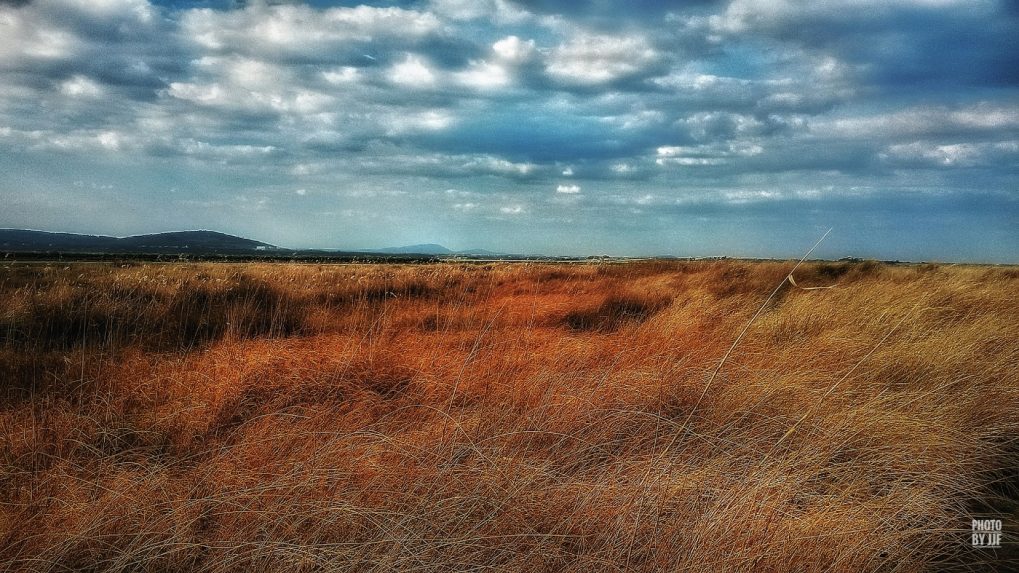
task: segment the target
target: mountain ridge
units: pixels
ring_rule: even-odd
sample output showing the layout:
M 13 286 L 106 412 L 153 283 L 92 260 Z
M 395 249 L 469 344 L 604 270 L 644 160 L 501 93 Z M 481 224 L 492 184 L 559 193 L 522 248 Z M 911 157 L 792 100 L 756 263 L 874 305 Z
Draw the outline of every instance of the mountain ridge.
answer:
M 144 234 L 119 237 L 113 236 L 5 228 L 0 230 L 0 250 L 19 252 L 115 253 L 219 253 L 251 252 L 280 249 L 274 245 L 212 230 L 194 230 Z
M 440 255 L 451 255 L 455 252 L 439 244 L 431 243 L 418 244 L 396 247 L 389 247 L 371 250 L 367 252 L 374 252 L 390 254 L 417 254 Z
M 290 249 L 243 237 L 206 229 L 139 234 L 119 237 L 115 236 L 8 228 L 0 228 L 0 252 L 90 254 L 209 254 L 302 253 L 318 253 L 371 254 L 413 256 L 501 256 L 503 254 L 483 249 L 471 249 L 455 251 L 436 243 L 427 243 L 375 249 Z

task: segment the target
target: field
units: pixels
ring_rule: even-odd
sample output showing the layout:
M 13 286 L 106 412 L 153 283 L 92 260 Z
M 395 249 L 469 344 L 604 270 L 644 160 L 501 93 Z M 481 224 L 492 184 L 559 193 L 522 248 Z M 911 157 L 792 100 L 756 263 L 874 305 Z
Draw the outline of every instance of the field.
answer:
M 383 265 L 3 263 L 0 277 L 0 571 L 845 571 L 1008 570 L 1017 566 L 1019 450 L 1019 269 L 971 266 L 888 266 L 875 263 L 805 263 L 794 273 L 797 288 L 783 281 L 794 262 L 660 262 L 615 264 L 471 264 Z M 971 547 L 971 518 L 1003 519 L 1003 549 Z

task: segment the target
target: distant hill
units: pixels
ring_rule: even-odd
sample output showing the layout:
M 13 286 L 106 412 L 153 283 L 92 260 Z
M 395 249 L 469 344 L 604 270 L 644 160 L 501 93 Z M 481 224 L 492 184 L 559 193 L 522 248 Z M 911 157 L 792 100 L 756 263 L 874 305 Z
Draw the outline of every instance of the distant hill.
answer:
M 369 251 L 373 252 L 389 254 L 407 254 L 430 255 L 452 255 L 454 252 L 441 245 L 435 244 L 419 244 L 399 247 L 392 247 Z
M 497 252 L 484 249 L 469 249 L 471 250 L 456 251 L 455 254 L 460 255 L 470 256 L 477 257 L 498 257 L 503 256 L 506 254 Z
M 145 235 L 129 236 L 118 240 L 119 245 L 132 249 L 156 250 L 163 249 L 176 249 L 214 251 L 242 251 L 276 249 L 274 245 L 214 231 L 203 231 L 190 231 L 170 232 Z
M 388 254 L 414 255 L 445 256 L 488 257 L 502 257 L 506 254 L 483 249 L 473 249 L 454 251 L 438 244 L 419 244 L 399 247 L 392 247 L 368 251 L 373 253 Z
M 275 246 L 261 242 L 214 231 L 203 230 L 172 232 L 120 237 L 10 229 L 0 229 L 0 251 L 15 252 L 109 253 L 150 253 L 173 254 L 246 253 L 277 250 Z
M 482 249 L 453 251 L 439 244 L 421 244 L 362 251 L 341 251 L 314 249 L 285 249 L 267 243 L 214 231 L 204 230 L 169 232 L 121 237 L 14 229 L 0 229 L 0 253 L 37 253 L 79 255 L 163 255 L 170 254 L 260 256 L 312 257 L 316 256 L 337 257 L 355 257 L 369 255 L 397 258 L 460 256 L 485 258 L 490 257 L 500 257 L 505 255 Z
M 118 238 L 109 236 L 45 232 L 41 231 L 14 229 L 0 229 L 0 250 L 9 251 L 81 251 L 90 252 L 107 250 L 115 244 Z

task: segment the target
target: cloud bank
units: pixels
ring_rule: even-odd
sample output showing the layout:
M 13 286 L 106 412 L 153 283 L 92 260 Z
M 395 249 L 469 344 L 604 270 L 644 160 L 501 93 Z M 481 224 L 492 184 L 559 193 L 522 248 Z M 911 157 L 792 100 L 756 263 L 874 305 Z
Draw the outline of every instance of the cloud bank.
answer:
M 592 3 L 435 0 L 373 3 L 104 0 L 27 0 L 0 4 L 0 226 L 124 234 L 205 226 L 294 247 L 359 248 L 430 242 L 514 252 L 795 256 L 828 226 L 837 227 L 822 256 L 1018 261 L 1019 169 L 1019 12 L 1006 0 L 840 0 L 806 5 L 788 0 Z

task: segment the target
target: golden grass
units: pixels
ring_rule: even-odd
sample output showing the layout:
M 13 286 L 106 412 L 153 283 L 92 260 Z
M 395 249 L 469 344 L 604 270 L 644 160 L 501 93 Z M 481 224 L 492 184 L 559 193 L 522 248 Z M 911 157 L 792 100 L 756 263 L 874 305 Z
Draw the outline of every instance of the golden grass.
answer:
M 746 333 L 705 391 L 705 385 L 736 337 L 793 264 L 723 261 L 576 265 L 525 264 L 378 266 L 176 264 L 126 266 L 5 264 L 0 280 L 0 571 L 318 571 L 921 571 L 1014 566 L 1019 453 L 1019 271 L 977 267 L 889 267 L 876 264 L 806 264 L 795 273 L 799 286 L 838 285 L 810 292 L 783 286 Z M 996 552 L 969 547 L 970 517 L 1003 518 L 1006 548 Z

